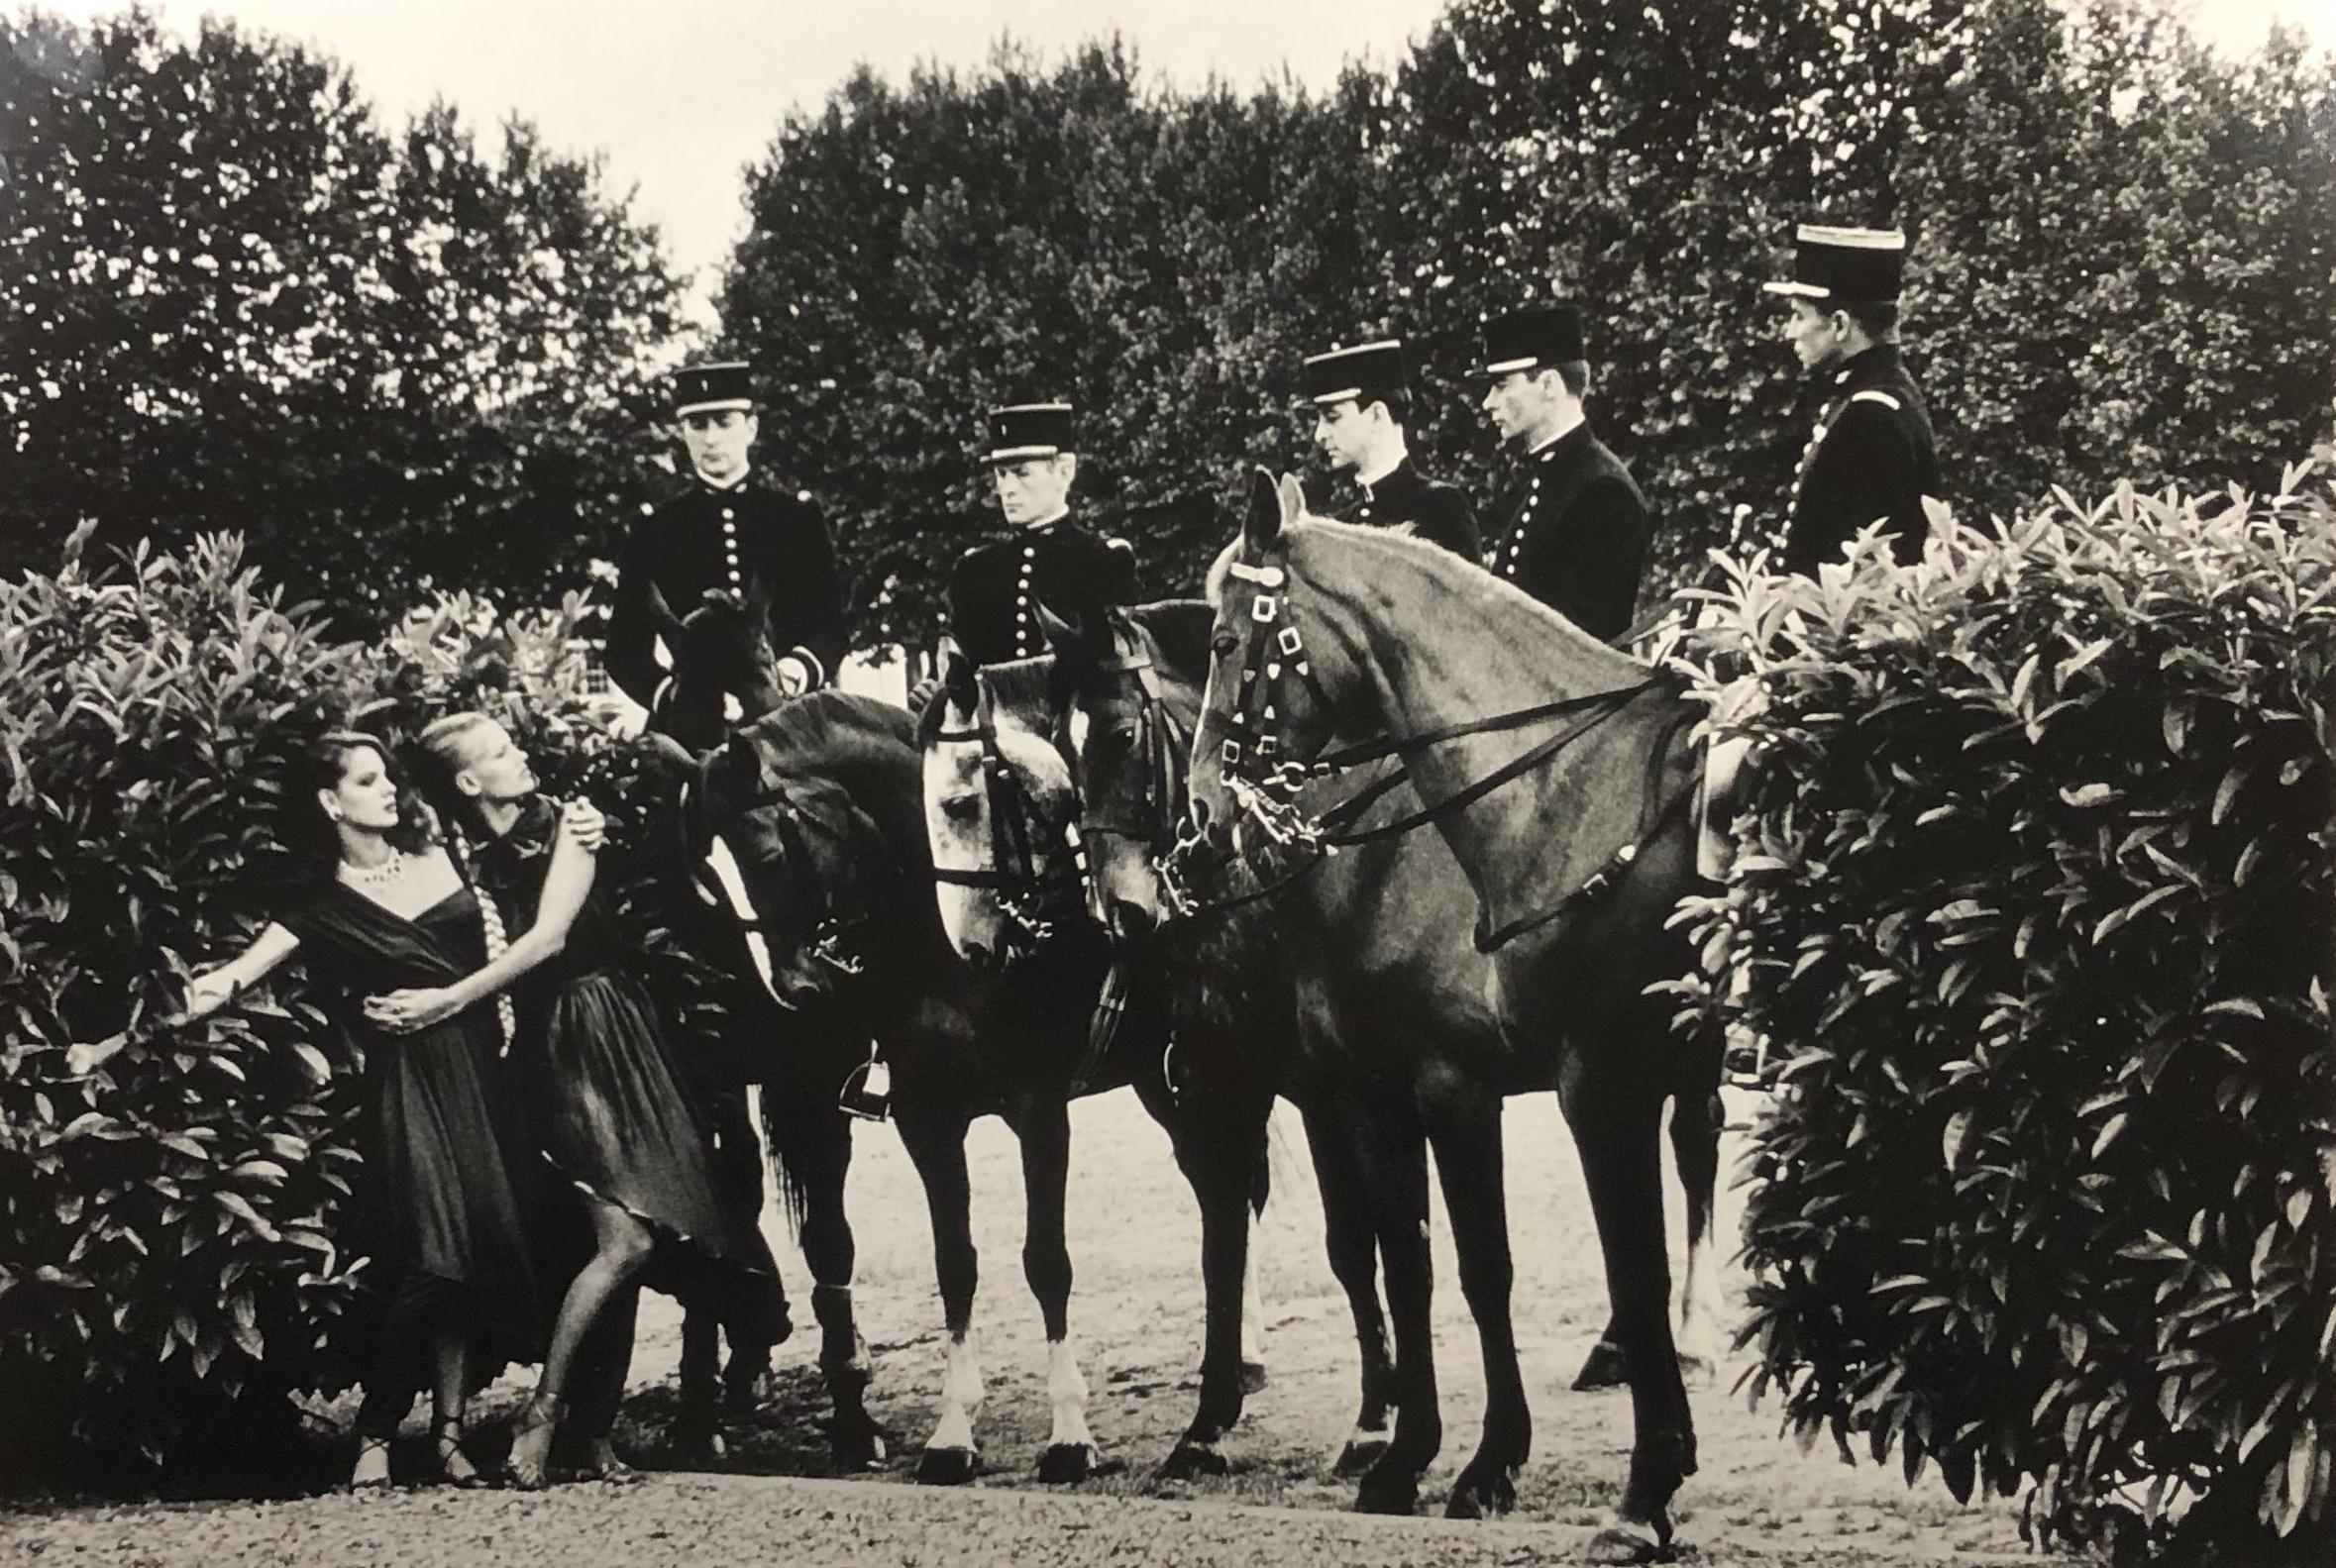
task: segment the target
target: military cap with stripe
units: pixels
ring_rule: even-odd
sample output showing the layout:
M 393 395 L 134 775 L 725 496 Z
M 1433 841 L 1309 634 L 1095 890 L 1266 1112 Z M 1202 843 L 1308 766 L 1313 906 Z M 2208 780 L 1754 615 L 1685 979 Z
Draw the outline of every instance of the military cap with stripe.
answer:
M 1891 303 L 1900 295 L 1907 242 L 1903 231 L 1801 224 L 1795 230 L 1795 260 L 1792 278 L 1763 283 L 1764 291 L 1832 306 Z
M 1485 318 L 1480 327 L 1482 345 L 1478 363 L 1469 373 L 1473 379 L 1494 379 L 1514 372 L 1552 368 L 1564 363 L 1586 360 L 1582 312 L 1569 301 L 1518 310 Z
M 1302 363 L 1301 398 L 1320 407 L 1350 400 L 1366 405 L 1406 391 L 1408 386 L 1407 361 L 1401 340 L 1388 339 L 1350 347 L 1336 347 L 1326 353 L 1311 356 Z
M 752 411 L 754 404 L 750 366 L 742 362 L 721 362 L 681 366 L 669 378 L 673 415 L 679 419 L 694 412 L 727 410 Z
M 981 460 L 988 465 L 999 465 L 1077 452 L 1076 410 L 1069 402 L 1055 401 L 994 406 L 986 416 L 988 448 Z

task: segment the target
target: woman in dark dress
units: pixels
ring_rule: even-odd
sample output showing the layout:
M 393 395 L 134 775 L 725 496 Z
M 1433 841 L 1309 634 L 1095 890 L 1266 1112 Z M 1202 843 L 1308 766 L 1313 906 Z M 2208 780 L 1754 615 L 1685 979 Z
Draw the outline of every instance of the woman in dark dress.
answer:
M 468 831 L 476 847 L 468 851 L 477 884 L 498 901 L 514 938 L 504 953 L 458 983 L 377 996 L 368 1007 L 374 1019 L 393 1029 L 430 1025 L 515 984 L 521 1024 L 513 1063 L 543 1155 L 579 1196 L 591 1223 L 593 1251 L 567 1289 L 554 1324 L 542 1380 L 513 1437 L 509 1478 L 522 1487 L 542 1486 L 555 1429 L 578 1402 L 573 1424 L 591 1448 L 585 1474 L 613 1478 L 629 1475 L 606 1443 L 630 1351 L 630 1325 L 642 1274 L 659 1242 L 684 1243 L 700 1258 L 724 1256 L 733 1246 L 714 1194 L 704 1143 L 649 997 L 632 971 L 639 959 L 621 946 L 591 899 L 595 858 L 563 828 L 564 814 L 539 793 L 528 760 L 498 723 L 474 712 L 441 718 L 420 737 L 457 839 Z
M 337 848 L 331 871 L 308 900 L 267 925 L 242 955 L 190 985 L 187 1018 L 204 1017 L 299 952 L 312 980 L 343 998 L 336 1010 L 365 1050 L 358 1217 L 365 1246 L 391 1292 L 372 1375 L 366 1378 L 353 1488 L 387 1484 L 389 1442 L 421 1386 L 432 1391 L 435 1449 L 443 1478 L 461 1486 L 483 1484 L 459 1445 L 469 1391 L 505 1360 L 534 1360 L 540 1319 L 510 1159 L 520 1153 L 493 1072 L 505 1035 L 493 1004 L 455 1009 L 395 1038 L 355 998 L 403 988 L 444 986 L 485 963 L 488 940 L 479 902 L 426 826 L 401 819 L 398 786 L 376 742 L 346 734 L 326 736 L 309 754 L 314 777 L 293 802 Z

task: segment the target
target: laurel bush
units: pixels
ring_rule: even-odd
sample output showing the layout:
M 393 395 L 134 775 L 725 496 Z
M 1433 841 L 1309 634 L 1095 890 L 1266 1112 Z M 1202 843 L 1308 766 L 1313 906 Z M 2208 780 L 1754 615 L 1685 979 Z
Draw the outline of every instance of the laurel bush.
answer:
M 2330 1536 L 2336 1435 L 2336 1069 L 2329 1032 L 2336 848 L 2336 499 L 2325 464 L 2296 469 L 2276 496 L 2116 493 L 2090 508 L 2068 496 L 2005 527 L 1944 531 L 1920 566 L 1899 572 L 1870 547 L 1813 582 L 1737 569 L 1681 666 L 1751 675 L 1763 701 L 1730 726 L 1754 741 L 1726 889 L 1681 909 L 1702 944 L 1704 978 L 1685 983 L 1685 1022 L 1764 1038 L 1780 1077 L 1754 1131 L 1746 1233 L 1753 1397 L 1779 1396 L 1787 1427 L 1899 1458 L 1910 1482 L 1930 1462 L 1958 1498 L 2032 1487 L 2027 1517 L 2039 1538 L 2109 1540 L 2138 1553 L 2205 1544 L 2239 1562 L 2317 1552 Z

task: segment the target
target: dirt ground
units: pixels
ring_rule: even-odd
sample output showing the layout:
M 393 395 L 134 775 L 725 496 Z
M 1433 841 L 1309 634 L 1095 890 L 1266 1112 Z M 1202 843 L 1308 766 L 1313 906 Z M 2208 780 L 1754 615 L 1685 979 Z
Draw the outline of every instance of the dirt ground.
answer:
M 1518 1563 L 1564 1560 L 1585 1542 L 1622 1477 L 1629 1434 L 1627 1396 L 1567 1388 L 1606 1311 L 1586 1197 L 1551 1096 L 1512 1100 L 1507 1120 L 1519 1341 L 1537 1429 L 1515 1516 L 1497 1523 L 1371 1519 L 1345 1514 L 1352 1492 L 1329 1471 L 1355 1411 L 1355 1363 L 1348 1312 L 1323 1258 L 1320 1208 L 1293 1116 L 1259 1242 L 1269 1379 L 1227 1445 L 1233 1472 L 1221 1480 L 1167 1485 L 1151 1475 L 1191 1414 L 1202 1320 L 1197 1214 L 1160 1132 L 1125 1092 L 1077 1106 L 1069 1224 L 1078 1280 L 1071 1317 L 1093 1395 L 1088 1414 L 1103 1452 L 1102 1474 L 1077 1488 L 1041 1488 L 1033 1473 L 1047 1434 L 1042 1334 L 1020 1272 L 1020 1180 L 1012 1138 L 994 1120 L 976 1128 L 971 1156 L 984 1283 L 977 1318 L 988 1395 L 977 1425 L 984 1472 L 963 1492 L 917 1488 L 913 1462 L 936 1406 L 944 1357 L 924 1207 L 911 1171 L 890 1127 L 860 1128 L 850 1199 L 860 1249 L 858 1304 L 878 1364 L 871 1405 L 896 1441 L 882 1475 L 829 1480 L 810 1331 L 784 1346 L 772 1399 L 735 1431 L 726 1475 L 660 1472 L 640 1486 L 574 1485 L 540 1495 L 434 1490 L 260 1503 L 53 1509 L 0 1517 L 0 1561 L 92 1564 L 572 1562 L 633 1565 L 757 1560 L 915 1565 L 1006 1562 L 1367 1564 Z M 1931 1473 L 1909 1491 L 1896 1470 L 1842 1464 L 1827 1441 L 1806 1454 L 1733 1391 L 1741 1360 L 1692 1389 L 1702 1467 L 1678 1499 L 1679 1556 L 1686 1561 L 1866 1568 L 2029 1561 L 2011 1504 L 1956 1505 Z M 1482 1374 L 1439 1209 L 1436 1319 L 1447 1447 L 1423 1486 L 1422 1511 L 1439 1515 L 1449 1481 L 1472 1449 L 1482 1403 Z M 648 1303 L 619 1448 L 653 1470 L 671 1464 L 659 1431 L 671 1408 L 679 1320 L 668 1303 Z M 809 1280 L 773 1219 L 774 1240 L 805 1322 Z M 505 1409 L 525 1392 L 516 1380 L 494 1391 Z M 489 1429 L 474 1445 L 484 1460 L 501 1442 Z

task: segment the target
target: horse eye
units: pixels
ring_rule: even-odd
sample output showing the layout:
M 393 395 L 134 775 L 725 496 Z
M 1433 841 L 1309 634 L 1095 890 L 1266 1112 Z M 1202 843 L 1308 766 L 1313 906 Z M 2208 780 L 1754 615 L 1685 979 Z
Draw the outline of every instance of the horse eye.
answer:
M 1221 659 L 1229 658 L 1237 651 L 1240 642 L 1231 631 L 1221 631 L 1212 638 L 1212 647 L 1216 656 Z

